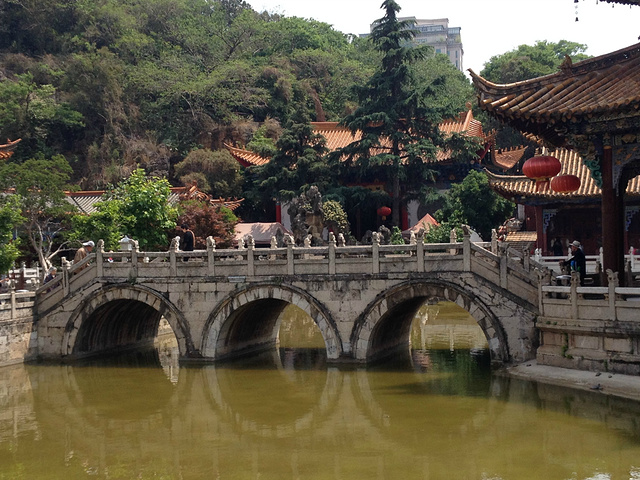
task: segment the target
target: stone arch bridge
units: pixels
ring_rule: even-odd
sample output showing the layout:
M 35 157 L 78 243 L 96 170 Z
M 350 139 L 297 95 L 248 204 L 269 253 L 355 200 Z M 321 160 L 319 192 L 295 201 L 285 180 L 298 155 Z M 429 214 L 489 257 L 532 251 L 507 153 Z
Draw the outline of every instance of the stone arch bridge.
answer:
M 324 339 L 328 361 L 365 363 L 409 349 L 411 322 L 423 302 L 452 301 L 466 309 L 475 319 L 487 338 L 493 361 L 503 363 L 528 360 L 535 357 L 537 342 L 535 324 L 540 294 L 538 270 L 526 254 L 514 258 L 490 243 L 472 243 L 467 236 L 462 242 L 443 244 L 424 244 L 420 238 L 408 245 L 379 245 L 376 238 L 370 246 L 337 246 L 333 240 L 325 247 L 296 247 L 291 243 L 282 248 L 255 249 L 251 241 L 246 248 L 219 250 L 211 238 L 205 251 L 183 252 L 172 246 L 168 252 L 141 252 L 134 246 L 130 252 L 105 253 L 100 241 L 94 253 L 76 265 L 67 265 L 57 279 L 38 289 L 36 301 L 37 350 L 40 358 L 71 360 L 86 356 L 140 346 L 156 337 L 161 317 L 169 323 L 178 341 L 181 360 L 211 361 L 230 358 L 274 347 L 277 342 L 280 314 L 287 305 L 293 304 L 305 311 L 316 323 Z

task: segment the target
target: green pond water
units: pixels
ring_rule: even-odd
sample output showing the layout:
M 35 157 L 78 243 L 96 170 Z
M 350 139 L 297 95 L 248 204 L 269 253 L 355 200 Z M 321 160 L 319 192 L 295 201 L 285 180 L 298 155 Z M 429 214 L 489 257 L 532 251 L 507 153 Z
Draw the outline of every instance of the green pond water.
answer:
M 411 354 L 394 362 L 365 368 L 327 366 L 321 337 L 312 320 L 294 307 L 288 310 L 280 328 L 280 349 L 243 361 L 213 365 L 179 366 L 174 338 L 161 338 L 153 350 L 65 365 L 37 364 L 0 368 L 0 479 L 479 479 L 640 479 L 640 404 L 607 397 L 600 392 L 586 392 L 506 378 L 492 372 L 484 336 L 471 317 L 451 303 L 423 307 L 413 324 Z

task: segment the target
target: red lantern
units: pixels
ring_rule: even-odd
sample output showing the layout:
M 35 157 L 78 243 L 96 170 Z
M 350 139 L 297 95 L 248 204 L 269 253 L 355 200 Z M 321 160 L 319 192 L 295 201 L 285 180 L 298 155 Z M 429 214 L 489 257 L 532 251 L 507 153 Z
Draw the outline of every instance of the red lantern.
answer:
M 382 217 L 383 220 L 385 220 L 387 216 L 391 214 L 392 211 L 390 207 L 384 206 L 377 209 L 377 214 Z
M 566 193 L 573 192 L 578 190 L 581 184 L 579 177 L 572 175 L 559 175 L 551 179 L 550 186 L 552 190 L 558 193 Z
M 539 156 L 531 158 L 524 163 L 522 171 L 527 177 L 533 179 L 536 184 L 536 190 L 540 190 L 541 187 L 549 183 L 549 179 L 557 175 L 561 170 L 561 163 L 557 158 L 550 156 Z

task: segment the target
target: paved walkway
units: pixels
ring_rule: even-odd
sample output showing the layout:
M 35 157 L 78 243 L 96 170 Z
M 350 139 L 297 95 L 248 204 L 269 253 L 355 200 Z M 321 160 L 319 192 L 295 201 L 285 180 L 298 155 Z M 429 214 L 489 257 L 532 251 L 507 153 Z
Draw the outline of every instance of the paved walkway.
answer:
M 512 376 L 538 382 L 571 387 L 585 390 L 598 391 L 604 394 L 640 401 L 640 376 L 625 375 L 602 372 L 583 371 L 543 365 L 539 365 L 533 360 L 506 369 L 507 373 Z

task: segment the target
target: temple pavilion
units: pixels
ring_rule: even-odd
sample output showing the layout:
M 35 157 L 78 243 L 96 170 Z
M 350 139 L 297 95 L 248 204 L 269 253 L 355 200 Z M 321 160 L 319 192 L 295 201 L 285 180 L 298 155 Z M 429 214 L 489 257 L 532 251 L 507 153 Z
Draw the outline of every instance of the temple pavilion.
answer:
M 447 152 L 439 151 L 431 162 L 437 168 L 438 176 L 435 188 L 448 189 L 451 183 L 463 180 L 471 168 L 479 166 L 480 160 L 488 151 L 491 137 L 483 132 L 482 123 L 474 117 L 471 109 L 472 105 L 468 103 L 466 112 L 461 112 L 457 118 L 444 121 L 438 125 L 442 134 L 456 133 L 479 138 L 481 143 L 487 147 L 478 154 L 478 159 L 470 165 L 455 163 L 450 157 Z M 346 146 L 359 139 L 358 134 L 354 134 L 347 128 L 336 122 L 312 122 L 311 125 L 315 133 L 322 135 L 325 139 L 327 150 L 333 151 Z M 225 144 L 226 148 L 237 161 L 244 167 L 260 166 L 269 162 L 270 158 L 262 157 L 251 151 Z M 420 206 L 415 203 L 403 207 L 401 214 L 402 231 L 419 222 L 424 213 L 419 211 Z M 372 189 L 385 189 L 381 182 L 363 185 Z M 283 221 L 281 213 L 281 207 L 277 204 L 275 221 Z
M 573 64 L 568 56 L 557 73 L 525 81 L 509 84 L 494 84 L 470 71 L 477 92 L 480 107 L 496 118 L 527 134 L 536 136 L 548 149 L 566 148 L 579 155 L 593 182 L 601 191 L 601 235 L 603 250 L 603 267 L 621 275 L 624 270 L 625 236 L 625 199 L 627 190 L 632 180 L 640 174 L 640 43 L 620 50 Z M 615 2 L 631 4 L 639 2 Z

